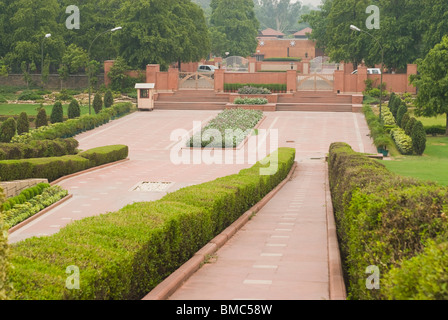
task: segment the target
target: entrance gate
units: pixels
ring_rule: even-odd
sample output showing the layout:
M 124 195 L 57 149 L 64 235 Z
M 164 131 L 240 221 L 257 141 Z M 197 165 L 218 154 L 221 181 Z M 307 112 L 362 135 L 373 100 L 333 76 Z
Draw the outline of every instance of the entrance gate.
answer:
M 213 73 L 187 72 L 179 72 L 179 89 L 196 89 L 196 90 L 200 89 L 204 90 L 205 89 L 214 89 L 214 77 Z
M 303 90 L 318 91 L 333 91 L 334 83 L 334 71 L 338 69 L 338 65 L 334 63 L 330 63 L 329 57 L 324 57 L 320 56 L 310 61 L 310 74 L 298 76 L 298 80 L 297 89 L 299 91 Z

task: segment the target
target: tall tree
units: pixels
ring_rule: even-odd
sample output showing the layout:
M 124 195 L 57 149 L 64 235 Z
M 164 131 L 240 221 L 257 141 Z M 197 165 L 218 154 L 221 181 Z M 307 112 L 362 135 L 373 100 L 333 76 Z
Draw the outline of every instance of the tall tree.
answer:
M 448 136 L 448 95 L 446 94 L 448 91 L 448 36 L 444 36 L 441 42 L 434 47 L 427 55 L 424 59 L 420 59 L 417 61 L 418 65 L 418 74 L 411 77 L 411 83 L 418 88 L 418 93 L 416 101 L 416 114 L 419 115 L 429 117 L 439 115 L 446 115 L 447 128 L 446 133 Z
M 298 27 L 298 21 L 302 13 L 302 4 L 298 1 L 294 2 L 291 0 L 254 0 L 255 4 L 255 10 L 257 18 L 259 21 L 262 29 L 271 28 L 284 33 L 290 31 L 297 31 Z
M 226 48 L 224 52 L 219 52 L 223 57 L 226 51 L 235 56 L 241 56 L 245 57 L 251 55 L 255 52 L 258 43 L 256 38 L 258 33 L 259 23 L 255 15 L 253 0 L 211 0 L 212 13 L 210 21 L 212 28 L 212 33 L 225 35 L 225 46 Z M 212 48 L 215 53 L 219 50 Z

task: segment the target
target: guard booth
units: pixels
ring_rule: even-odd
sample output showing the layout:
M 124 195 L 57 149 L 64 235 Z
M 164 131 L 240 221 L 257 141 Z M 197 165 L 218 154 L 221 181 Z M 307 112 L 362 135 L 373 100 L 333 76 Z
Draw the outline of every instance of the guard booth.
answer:
M 138 83 L 134 86 L 137 90 L 137 104 L 138 110 L 142 111 L 146 110 L 151 111 L 154 109 L 154 92 L 155 84 L 153 83 Z

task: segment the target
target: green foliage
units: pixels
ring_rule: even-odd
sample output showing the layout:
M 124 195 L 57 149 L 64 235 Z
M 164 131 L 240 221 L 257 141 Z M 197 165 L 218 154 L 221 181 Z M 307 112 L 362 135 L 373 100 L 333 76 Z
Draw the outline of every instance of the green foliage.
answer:
M 111 91 L 109 90 L 107 90 L 104 97 L 104 104 L 105 108 L 109 108 L 113 105 L 114 101 L 113 95 Z
M 413 148 L 414 152 L 418 155 L 423 155 L 424 152 L 426 148 L 426 142 L 427 138 L 426 137 L 426 133 L 422 123 L 423 122 L 417 121 L 415 125 L 414 125 L 412 129 L 411 136 L 413 144 Z
M 401 154 L 405 155 L 409 155 L 413 153 L 413 145 L 412 138 L 408 135 L 406 134 L 404 130 L 398 127 L 391 130 L 391 136 Z
M 17 134 L 20 135 L 24 133 L 28 133 L 30 128 L 29 120 L 28 116 L 26 112 L 21 112 L 17 122 Z
M 407 123 L 408 123 L 411 118 L 409 112 L 406 112 L 402 117 L 401 122 L 401 126 L 402 128 L 406 128 Z
M 17 98 L 17 100 L 22 101 L 30 101 L 41 100 L 42 98 L 42 96 L 36 92 L 31 90 L 26 90 L 19 94 L 19 95 Z
M 140 299 L 191 257 L 202 247 L 260 200 L 286 177 L 294 163 L 295 149 L 281 148 L 275 153 L 278 157 L 278 171 L 271 176 L 259 175 L 259 169 L 267 165 L 258 164 L 237 174 L 199 185 L 184 188 L 172 193 L 157 201 L 129 205 L 116 212 L 105 214 L 76 221 L 68 225 L 57 233 L 48 237 L 28 239 L 14 245 L 13 255 L 11 260 L 15 268 L 9 275 L 15 289 L 15 299 L 50 300 L 68 299 L 73 300 L 109 300 Z M 76 264 L 82 271 L 81 285 L 79 290 L 68 290 L 65 285 L 67 262 L 72 260 L 74 252 L 77 258 Z
M 239 108 L 225 110 L 219 114 L 213 119 L 198 133 L 191 137 L 187 144 L 190 147 L 201 147 L 232 148 L 236 147 L 250 134 L 252 130 L 263 117 L 263 113 L 258 110 L 247 110 Z
M 7 237 L 8 233 L 7 225 L 4 222 L 4 214 L 0 209 L 0 300 L 5 300 L 8 298 L 10 289 L 10 284 L 8 279 L 8 275 L 10 270 L 10 264 L 9 260 L 10 254 L 9 246 Z M 0 186 L 0 207 L 2 207 L 5 200 L 3 189 Z
M 4 142 L 9 143 L 16 133 L 17 126 L 16 122 L 14 118 L 8 118 L 0 127 L 0 142 Z
M 13 160 L 33 158 L 56 157 L 66 155 L 76 154 L 76 151 L 79 144 L 77 140 L 71 138 L 67 139 L 41 140 L 32 140 L 26 143 L 0 143 L 0 160 Z
M 46 183 L 40 183 L 24 190 L 18 195 L 14 197 L 8 198 L 3 204 L 3 208 L 2 206 L 3 211 L 11 210 L 13 208 L 17 205 L 22 204 L 36 196 L 41 194 L 46 188 L 50 187 L 50 185 Z
M 371 136 L 373 139 L 376 147 L 386 149 L 394 144 L 390 137 L 385 130 L 383 125 L 380 122 L 378 118 L 374 113 L 372 109 L 369 104 L 364 104 L 362 109 L 364 114 L 366 118 L 367 123 L 370 130 Z
M 62 103 L 58 101 L 53 105 L 52 112 L 51 111 L 50 119 L 51 123 L 58 123 L 63 122 L 63 110 Z
M 401 126 L 404 130 L 406 135 L 408 135 L 410 136 L 413 131 L 413 129 L 417 121 L 414 117 L 410 117 L 410 119 L 405 123 L 401 122 Z
M 271 94 L 271 91 L 265 88 L 254 87 L 248 86 L 244 86 L 244 87 L 239 89 L 238 92 L 240 94 Z
M 265 98 L 243 98 L 239 97 L 234 100 L 234 104 L 243 105 L 264 105 L 268 103 L 268 100 Z
M 212 13 L 210 19 L 211 30 L 215 33 L 220 34 L 223 38 L 224 43 L 217 48 L 213 46 L 211 51 L 225 58 L 225 52 L 229 52 L 233 56 L 239 56 L 246 57 L 252 55 L 256 50 L 258 43 L 256 38 L 258 34 L 259 23 L 255 15 L 254 8 L 254 4 L 253 0 L 211 0 Z M 225 51 L 219 51 L 225 48 Z M 212 45 L 216 45 L 215 41 Z
M 446 126 L 434 125 L 430 126 L 426 126 L 424 127 L 426 134 L 434 136 L 441 135 L 445 135 L 446 131 Z
M 381 112 L 382 112 L 381 116 L 383 121 L 385 125 L 393 126 L 396 125 L 394 116 L 393 115 L 389 108 L 385 106 L 383 106 Z
M 246 84 L 238 83 L 224 83 L 224 91 L 227 92 L 236 92 L 243 88 L 248 87 L 264 89 L 266 89 L 274 93 L 286 92 L 287 88 L 286 84 L 262 84 L 244 83 Z
M 97 114 L 101 111 L 103 106 L 103 102 L 101 92 L 100 94 L 99 92 L 95 94 L 93 102 L 93 107 L 94 109 L 96 114 Z
M 91 130 L 108 122 L 111 120 L 124 115 L 132 111 L 132 103 L 118 103 L 110 108 L 102 110 L 100 113 L 93 115 L 84 115 L 75 119 L 70 119 L 62 123 L 52 124 L 48 126 L 41 127 L 37 130 L 33 130 L 29 133 L 21 136 L 17 136 L 12 139 L 12 142 L 17 143 L 28 143 L 33 140 L 51 140 L 59 138 L 69 138 L 86 131 Z
M 106 163 L 113 162 L 124 159 L 127 155 L 127 146 L 118 145 L 112 146 L 96 148 L 92 149 L 88 152 L 77 155 L 69 155 L 60 157 L 38 158 L 15 160 L 6 160 L 0 161 L 0 176 L 4 181 L 21 180 L 33 178 L 45 178 L 52 181 L 64 176 Z
M 69 105 L 68 110 L 68 118 L 70 119 L 74 119 L 80 117 L 81 113 L 81 111 L 79 103 L 76 99 L 72 99 L 72 100 Z
M 44 108 L 40 108 L 37 115 L 35 123 L 36 128 L 38 128 L 43 127 L 48 125 L 48 118 L 46 112 Z
M 30 198 L 20 203 L 18 203 L 12 208 L 4 212 L 5 218 L 5 222 L 9 228 L 14 226 L 29 218 L 42 210 L 55 203 L 65 197 L 69 193 L 63 189 L 59 186 L 52 186 L 48 185 L 40 191 L 40 193 L 36 194 Z
M 408 287 L 407 284 L 416 284 L 415 270 L 410 270 L 406 261 L 424 252 L 426 245 L 433 240 L 439 242 L 446 241 L 447 221 L 444 213 L 448 205 L 448 188 L 398 176 L 389 171 L 377 161 L 355 152 L 346 143 L 335 143 L 330 146 L 329 165 L 329 178 L 343 262 L 343 267 L 347 278 L 349 298 L 354 299 L 389 299 L 393 297 L 393 285 L 404 294 L 409 291 L 414 292 L 420 289 L 414 286 Z M 388 289 L 384 290 L 381 283 L 380 290 L 370 290 L 366 288 L 366 267 L 374 264 L 380 268 L 381 280 L 385 278 Z M 436 282 L 434 288 L 427 287 L 426 297 L 430 297 L 439 290 Z M 427 266 L 427 270 L 437 268 L 437 264 Z M 438 258 L 446 260 L 446 254 Z M 389 275 L 389 270 L 397 269 Z M 412 271 L 408 279 L 407 271 Z M 400 277 L 396 276 L 396 272 L 400 272 Z
M 401 103 L 398 109 L 396 118 L 396 122 L 401 128 L 401 121 L 404 114 L 408 112 L 408 109 L 405 103 Z

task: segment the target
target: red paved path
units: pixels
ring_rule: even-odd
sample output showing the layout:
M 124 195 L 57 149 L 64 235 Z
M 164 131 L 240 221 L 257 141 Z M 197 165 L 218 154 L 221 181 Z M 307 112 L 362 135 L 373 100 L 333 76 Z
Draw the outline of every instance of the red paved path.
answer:
M 328 268 L 327 225 L 325 215 L 325 175 L 326 165 L 323 160 L 332 142 L 347 142 L 357 151 L 375 153 L 363 115 L 348 113 L 278 112 L 268 114 L 260 129 L 278 129 L 279 146 L 296 147 L 298 168 L 293 180 L 286 185 L 268 205 L 219 251 L 216 262 L 206 265 L 173 295 L 171 299 L 247 299 L 251 298 L 274 299 L 328 299 Z M 140 192 L 132 191 L 138 183 L 145 181 L 161 181 L 174 183 L 169 192 L 185 186 L 204 182 L 238 172 L 241 168 L 250 167 L 250 163 L 210 165 L 204 163 L 196 165 L 174 165 L 170 160 L 170 151 L 175 142 L 170 140 L 171 133 L 177 129 L 193 130 L 193 121 L 206 122 L 220 111 L 155 111 L 150 113 L 135 113 L 77 137 L 81 149 L 114 144 L 127 144 L 130 148 L 129 161 L 64 180 L 58 184 L 73 194 L 73 198 L 22 228 L 10 234 L 9 241 L 16 242 L 29 237 L 53 234 L 73 220 L 117 210 L 127 204 L 139 201 L 149 201 L 161 198 L 166 192 Z M 243 158 L 249 158 L 246 151 Z

